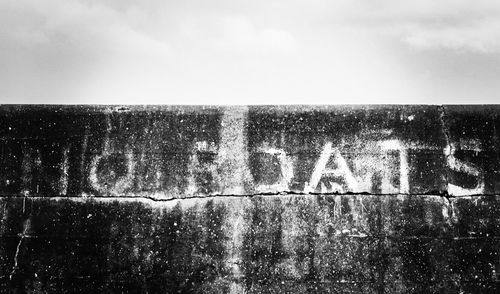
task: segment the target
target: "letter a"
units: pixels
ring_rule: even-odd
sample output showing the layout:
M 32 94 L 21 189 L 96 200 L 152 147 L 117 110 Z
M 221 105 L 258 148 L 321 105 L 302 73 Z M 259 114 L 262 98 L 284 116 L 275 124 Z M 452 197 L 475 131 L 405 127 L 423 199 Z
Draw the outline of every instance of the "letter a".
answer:
M 337 149 L 333 150 L 331 142 L 327 142 L 324 147 L 322 152 L 317 162 L 308 185 L 307 182 L 304 191 L 305 193 L 309 193 L 314 192 L 320 181 L 323 175 L 331 175 L 337 177 L 342 177 L 346 183 L 347 187 L 350 192 L 356 192 L 358 184 L 352 173 L 349 168 L 345 160 Z M 335 162 L 338 168 L 334 169 L 327 169 L 326 165 L 334 152 L 335 152 Z

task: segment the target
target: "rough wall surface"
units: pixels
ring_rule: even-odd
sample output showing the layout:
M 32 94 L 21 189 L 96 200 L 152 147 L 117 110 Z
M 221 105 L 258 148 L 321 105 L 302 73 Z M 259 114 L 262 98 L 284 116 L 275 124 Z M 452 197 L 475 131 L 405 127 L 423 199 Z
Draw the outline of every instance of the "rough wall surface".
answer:
M 500 107 L 488 106 L 280 106 L 270 107 L 65 106 L 0 106 L 0 293 L 99 293 L 307 293 L 312 292 L 383 293 L 498 293 L 500 285 L 500 144 L 498 135 Z

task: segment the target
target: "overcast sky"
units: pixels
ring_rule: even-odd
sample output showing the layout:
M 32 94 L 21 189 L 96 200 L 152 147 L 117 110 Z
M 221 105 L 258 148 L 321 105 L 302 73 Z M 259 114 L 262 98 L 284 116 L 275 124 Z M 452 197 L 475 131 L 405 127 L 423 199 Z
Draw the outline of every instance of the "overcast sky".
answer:
M 174 104 L 371 103 L 497 103 L 500 89 L 500 6 L 498 0 L 318 0 L 213 0 L 209 1 L 197 0 L 168 1 L 162 0 L 0 0 L 0 103 L 89 103 L 136 104 L 151 103 Z

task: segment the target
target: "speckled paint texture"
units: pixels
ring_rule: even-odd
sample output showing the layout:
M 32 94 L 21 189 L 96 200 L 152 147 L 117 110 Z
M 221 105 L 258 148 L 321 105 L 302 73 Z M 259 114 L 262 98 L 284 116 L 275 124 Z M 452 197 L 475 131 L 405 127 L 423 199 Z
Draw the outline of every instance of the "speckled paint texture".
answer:
M 428 293 L 498 293 L 500 286 L 500 180 L 499 106 L 292 106 L 206 107 L 168 106 L 5 106 L 0 106 L 0 293 Z

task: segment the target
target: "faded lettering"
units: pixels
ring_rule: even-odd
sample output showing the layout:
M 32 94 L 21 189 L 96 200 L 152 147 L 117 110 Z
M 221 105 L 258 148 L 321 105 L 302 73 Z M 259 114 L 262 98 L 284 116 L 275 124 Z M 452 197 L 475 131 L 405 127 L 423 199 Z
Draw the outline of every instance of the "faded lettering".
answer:
M 409 194 L 409 177 L 408 175 L 409 171 L 409 167 L 407 155 L 407 150 L 399 140 L 387 140 L 380 142 L 380 146 L 385 150 L 395 150 L 399 152 L 399 170 L 400 180 L 399 193 L 404 194 Z M 386 185 L 382 185 L 383 189 Z M 384 193 L 385 191 L 381 191 Z M 386 179 L 383 180 L 387 181 Z
M 280 175 L 279 179 L 276 183 L 265 185 L 267 184 L 262 184 L 256 187 L 257 191 L 262 192 L 269 192 L 284 191 L 289 189 L 289 186 L 294 175 L 293 168 L 293 161 L 288 157 L 283 149 L 273 148 L 261 148 L 257 151 L 274 156 L 278 159 L 280 168 Z
M 332 142 L 327 142 L 324 147 L 311 176 L 309 183 L 306 183 L 304 192 L 309 193 L 314 192 L 320 182 L 321 178 L 325 175 L 341 178 L 344 180 L 347 191 L 353 192 L 357 191 L 358 184 L 347 164 L 337 148 L 332 148 Z M 326 167 L 333 154 L 336 166 L 336 169 L 330 169 Z M 333 188 L 338 190 L 334 192 L 344 192 L 342 187 L 338 183 L 332 182 Z M 322 186 L 322 191 L 326 190 L 326 187 Z
M 470 195 L 483 194 L 484 192 L 485 185 L 482 173 L 479 168 L 475 167 L 473 164 L 464 162 L 458 159 L 454 156 L 456 148 L 454 144 L 450 144 L 445 148 L 444 152 L 446 156 L 448 166 L 453 170 L 467 174 L 476 177 L 478 181 L 476 187 L 470 189 L 464 188 L 454 184 L 449 183 L 447 188 L 450 195 L 459 196 Z M 468 148 L 478 152 L 478 149 L 465 145 L 470 147 Z

